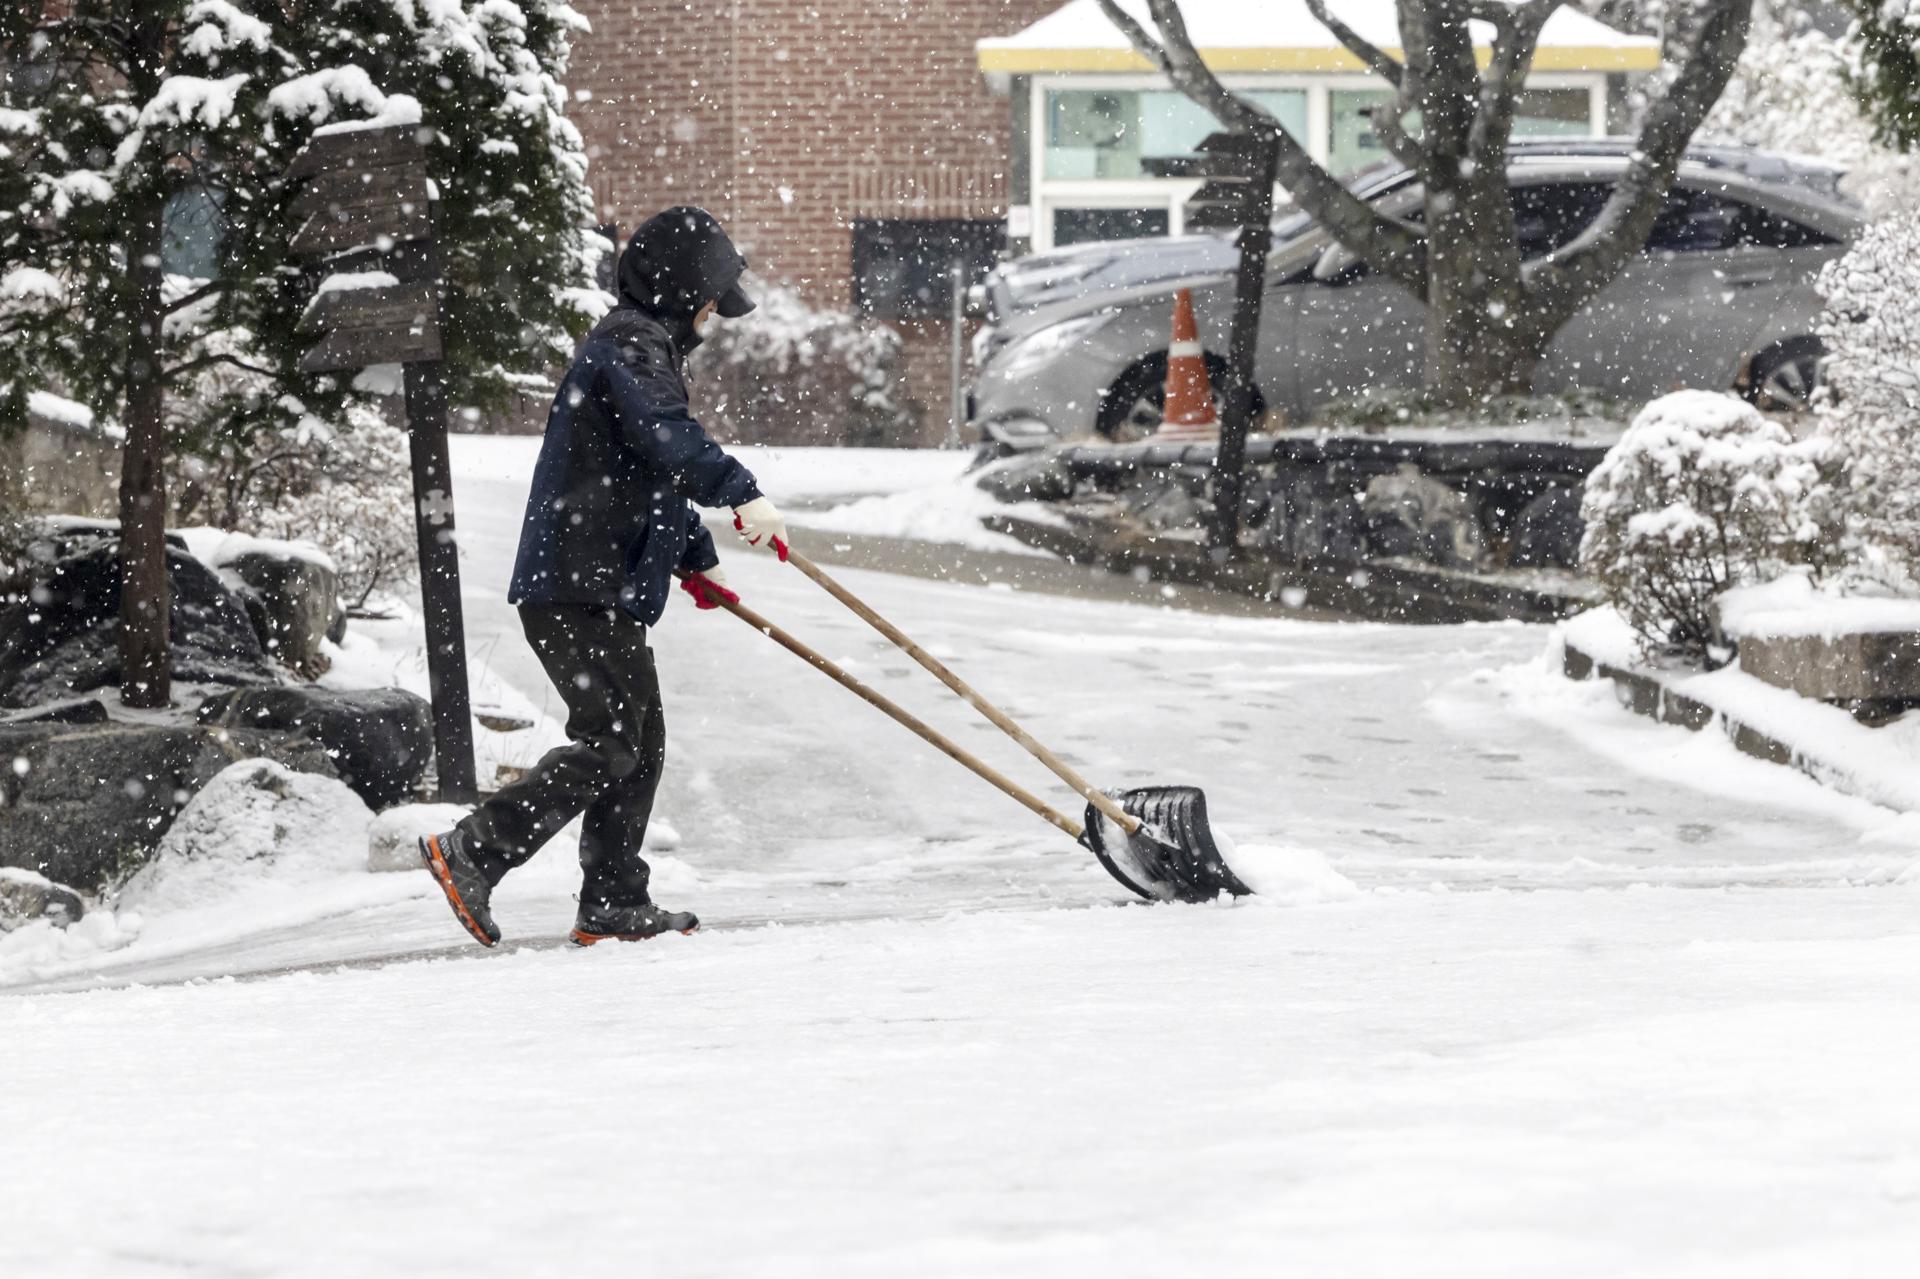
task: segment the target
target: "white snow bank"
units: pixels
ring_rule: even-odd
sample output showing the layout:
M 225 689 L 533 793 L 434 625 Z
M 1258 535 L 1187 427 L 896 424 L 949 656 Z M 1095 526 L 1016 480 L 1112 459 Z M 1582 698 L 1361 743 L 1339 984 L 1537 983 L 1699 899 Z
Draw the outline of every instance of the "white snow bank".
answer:
M 1622 667 L 1634 666 L 1637 661 L 1636 636 L 1631 627 L 1619 613 L 1608 607 L 1595 607 L 1561 622 L 1552 633 L 1550 649 L 1556 656 L 1564 644 L 1572 644 L 1581 652 L 1601 662 Z
M 1037 522 L 1059 522 L 1059 514 L 1041 503 L 1005 504 L 964 478 L 947 483 L 888 496 L 869 497 L 797 518 L 795 524 L 806 528 L 966 546 L 973 549 L 1044 557 L 1045 553 L 1007 535 L 986 529 L 981 520 L 990 515 L 1014 515 Z
M 970 466 L 970 454 L 965 450 L 751 446 L 729 449 L 754 473 L 764 491 L 778 504 L 895 494 L 958 480 Z
M 31 921 L 12 931 L 0 934 L 0 986 L 13 984 L 73 966 L 84 965 L 132 943 L 140 934 L 142 923 L 140 915 L 95 908 L 69 927 L 62 928 L 45 919 Z
M 1815 586 L 1804 571 L 1794 571 L 1770 583 L 1735 588 L 1718 596 L 1717 607 L 1722 630 L 1731 637 L 1815 637 L 1832 639 L 1842 635 L 1893 632 L 1920 632 L 1920 600 L 1848 593 L 1832 585 Z
M 360 870 L 372 813 L 354 792 L 336 779 L 292 771 L 268 760 L 242 760 L 221 771 L 185 806 L 166 833 L 153 860 L 139 870 L 115 896 L 115 907 L 133 907 L 150 914 L 205 905 L 267 886 L 279 894 L 300 883 Z
M 794 447 L 757 445 L 723 445 L 756 476 L 763 491 L 782 509 L 865 496 L 897 494 L 957 480 L 970 466 L 970 454 L 964 451 L 921 449 Z M 543 442 L 539 436 L 505 436 L 457 434 L 450 437 L 450 451 L 461 479 L 517 484 L 524 493 Z
M 1612 609 L 1594 609 L 1555 627 L 1544 665 L 1557 669 L 1562 647 L 1568 643 L 1603 663 L 1647 675 L 1675 693 L 1691 698 L 1791 749 L 1803 770 L 1841 792 L 1903 812 L 1920 812 L 1920 716 L 1910 715 L 1883 727 L 1866 727 L 1845 710 L 1766 683 L 1732 665 L 1710 672 L 1652 669 L 1635 662 L 1631 631 Z
M 204 526 L 188 526 L 169 530 L 186 542 L 190 554 L 210 568 L 219 569 L 246 555 L 262 555 L 277 559 L 301 561 L 334 572 L 338 572 L 336 563 L 328 553 L 314 543 L 303 540 L 282 540 Z

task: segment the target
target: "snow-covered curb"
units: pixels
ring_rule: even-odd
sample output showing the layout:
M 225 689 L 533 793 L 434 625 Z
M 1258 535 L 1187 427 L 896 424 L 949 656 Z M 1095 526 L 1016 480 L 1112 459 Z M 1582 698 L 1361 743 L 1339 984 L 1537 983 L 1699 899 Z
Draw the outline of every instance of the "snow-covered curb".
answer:
M 1920 722 L 1901 722 L 1875 728 L 1865 726 L 1844 710 L 1768 684 L 1731 665 L 1712 672 L 1666 671 L 1637 664 L 1628 626 L 1610 609 L 1594 609 L 1557 626 L 1551 642 L 1560 651 L 1554 656 L 1562 671 L 1571 679 L 1607 678 L 1615 684 L 1621 703 L 1637 713 L 1697 730 L 1716 724 L 1746 755 L 1791 766 L 1840 791 L 1903 812 L 1920 811 Z

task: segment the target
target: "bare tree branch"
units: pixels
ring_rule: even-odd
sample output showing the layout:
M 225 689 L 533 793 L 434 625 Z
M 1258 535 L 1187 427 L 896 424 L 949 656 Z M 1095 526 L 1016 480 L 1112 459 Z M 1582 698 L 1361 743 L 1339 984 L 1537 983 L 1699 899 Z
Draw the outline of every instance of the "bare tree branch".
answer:
M 1534 0 L 1522 5 L 1509 5 L 1496 0 L 1489 0 L 1475 9 L 1491 6 L 1503 11 L 1491 60 L 1482 79 L 1480 106 L 1470 136 L 1470 153 L 1478 164 L 1504 165 L 1506 144 L 1511 135 L 1514 105 L 1533 58 L 1543 27 L 1564 0 Z
M 1393 102 L 1370 110 L 1368 117 L 1381 141 L 1395 158 L 1412 170 L 1424 172 L 1427 155 L 1416 141 L 1406 132 L 1403 121 L 1407 112 L 1412 109 L 1412 96 L 1413 80 L 1407 79 Z
M 172 314 L 191 306 L 209 297 L 227 291 L 231 281 L 213 280 L 200 287 L 195 289 L 168 303 L 165 308 L 165 313 Z
M 162 379 L 169 381 L 193 372 L 217 365 L 226 365 L 244 371 L 267 377 L 275 377 L 275 372 L 249 363 L 229 354 L 212 354 L 195 358 L 167 368 L 162 372 Z
M 1156 40 L 1113 0 L 1098 0 L 1102 10 L 1139 52 L 1166 74 L 1175 88 L 1211 112 L 1229 129 L 1266 134 L 1274 140 L 1278 153 L 1277 175 L 1291 196 L 1368 264 L 1421 297 L 1425 297 L 1424 236 L 1414 226 L 1382 214 L 1352 194 L 1262 108 L 1230 92 L 1204 63 L 1193 44 L 1175 0 L 1147 0 L 1160 38 Z
M 1649 105 L 1629 166 L 1591 227 L 1573 242 L 1528 269 L 1528 290 L 1542 301 L 1545 321 L 1565 320 L 1609 282 L 1630 255 L 1640 252 L 1664 204 L 1689 140 L 1721 94 L 1745 45 L 1750 25 L 1753 0 L 1714 0 L 1713 8 L 1705 15 L 1688 57 L 1663 95 Z
M 1375 73 L 1398 89 L 1403 80 L 1403 66 L 1375 45 L 1361 36 L 1327 9 L 1325 0 L 1307 0 L 1309 11 L 1335 38 Z

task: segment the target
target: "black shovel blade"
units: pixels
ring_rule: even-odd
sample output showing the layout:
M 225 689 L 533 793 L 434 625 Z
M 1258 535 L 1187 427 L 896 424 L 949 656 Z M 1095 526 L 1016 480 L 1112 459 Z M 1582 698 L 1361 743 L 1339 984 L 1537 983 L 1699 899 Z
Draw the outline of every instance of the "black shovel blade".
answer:
M 1238 897 L 1252 892 L 1227 866 L 1210 829 L 1204 792 L 1192 786 L 1156 786 L 1111 793 L 1126 813 L 1142 822 L 1141 829 L 1131 835 L 1089 803 L 1082 840 L 1116 879 L 1139 896 L 1156 901 L 1203 902 L 1215 900 L 1223 890 Z

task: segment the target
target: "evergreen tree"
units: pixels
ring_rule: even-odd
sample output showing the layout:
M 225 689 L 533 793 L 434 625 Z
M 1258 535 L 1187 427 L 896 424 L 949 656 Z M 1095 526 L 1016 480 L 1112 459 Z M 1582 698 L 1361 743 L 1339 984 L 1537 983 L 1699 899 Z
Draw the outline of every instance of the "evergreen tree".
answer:
M 0 427 L 24 420 L 28 394 L 45 388 L 72 397 L 127 431 L 121 502 L 123 527 L 122 698 L 134 705 L 168 702 L 165 461 L 170 451 L 241 463 L 343 417 L 370 384 L 300 374 L 297 323 L 322 270 L 287 257 L 290 194 L 280 175 L 318 125 L 365 118 L 420 124 L 439 201 L 449 385 L 455 403 L 487 408 L 542 378 L 597 306 L 584 147 L 563 113 L 567 40 L 584 22 L 559 0 L 24 0 L 0 13 Z M 194 276 L 168 274 L 169 238 L 197 211 L 217 228 L 217 250 Z
M 1875 122 L 1877 136 L 1883 143 L 1908 152 L 1920 141 L 1920 27 L 1920 5 L 1911 0 L 1844 0 L 1844 5 L 1856 18 L 1853 81 L 1864 109 Z

